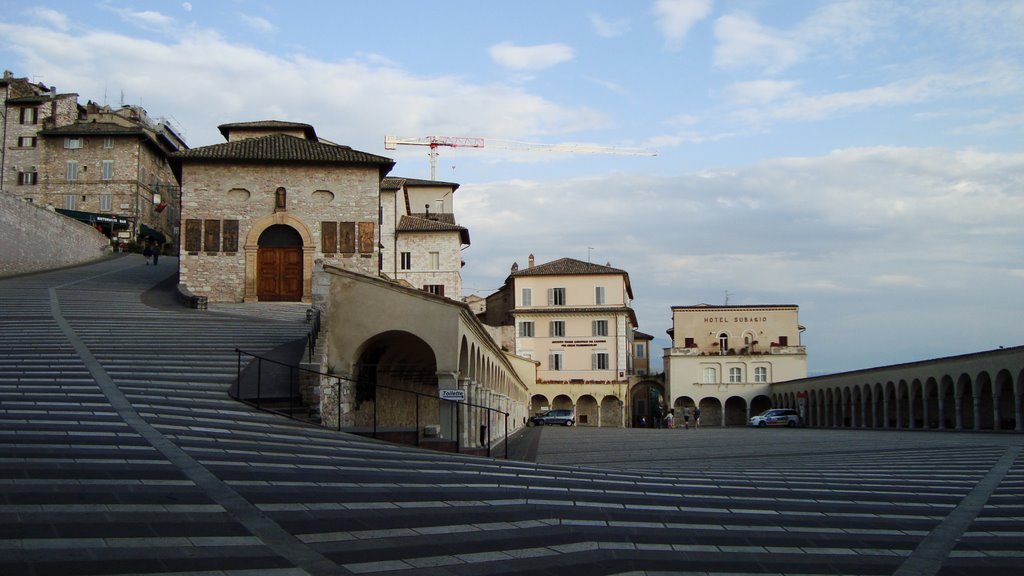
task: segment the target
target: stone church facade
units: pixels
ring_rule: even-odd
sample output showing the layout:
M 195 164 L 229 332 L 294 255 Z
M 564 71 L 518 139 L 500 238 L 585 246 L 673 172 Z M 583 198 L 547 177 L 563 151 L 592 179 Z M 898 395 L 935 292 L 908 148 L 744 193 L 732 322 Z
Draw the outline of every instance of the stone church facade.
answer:
M 181 183 L 180 283 L 193 294 L 206 297 L 210 302 L 312 301 L 312 272 L 315 261 L 375 276 L 380 267 L 380 182 L 394 166 L 394 160 L 320 140 L 311 125 L 273 120 L 220 125 L 225 143 L 182 151 L 171 158 Z

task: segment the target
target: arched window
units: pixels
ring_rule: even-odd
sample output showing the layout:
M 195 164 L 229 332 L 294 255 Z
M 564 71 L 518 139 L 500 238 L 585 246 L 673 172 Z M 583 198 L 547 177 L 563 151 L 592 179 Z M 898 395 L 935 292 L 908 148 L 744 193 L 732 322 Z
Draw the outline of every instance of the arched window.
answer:
M 725 355 L 728 350 L 728 341 L 729 339 L 727 334 L 723 332 L 719 336 L 719 342 L 720 354 Z
M 275 211 L 286 210 L 287 196 L 286 191 L 284 187 L 278 187 L 275 193 Z

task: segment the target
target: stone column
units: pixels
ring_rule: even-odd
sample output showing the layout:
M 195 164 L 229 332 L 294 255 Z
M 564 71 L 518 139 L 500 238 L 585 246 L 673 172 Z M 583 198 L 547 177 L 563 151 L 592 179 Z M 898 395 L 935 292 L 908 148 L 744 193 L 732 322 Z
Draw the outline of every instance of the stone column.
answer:
M 902 400 L 902 396 L 897 392 L 896 401 L 896 429 L 899 430 L 903 428 Z
M 980 394 L 975 394 L 973 397 L 973 409 L 974 421 L 973 430 L 981 430 L 981 399 Z
M 439 400 L 439 433 L 440 437 L 450 440 L 456 439 L 456 415 L 457 405 L 453 403 Z M 450 390 L 461 389 L 457 372 L 437 372 L 438 386 L 439 390 Z
M 922 427 L 925 429 L 930 429 L 929 418 L 929 410 L 928 408 L 929 398 L 926 392 L 922 398 Z
M 889 429 L 889 399 L 887 395 L 883 399 L 883 408 L 882 429 Z
M 955 430 L 959 431 L 963 430 L 962 407 L 962 395 L 959 394 L 955 394 Z
M 997 432 L 1000 428 L 1000 416 L 1001 418 L 1000 409 L 1000 397 L 997 390 L 994 387 L 993 392 L 993 430 Z
M 914 397 L 912 394 L 909 396 L 908 417 L 907 428 L 911 430 L 915 428 L 915 404 Z
M 1020 432 L 1024 431 L 1024 405 L 1022 405 L 1022 400 L 1024 400 L 1021 393 L 1015 393 L 1015 422 L 1016 420 L 1015 431 Z
M 457 405 L 458 413 L 459 437 L 458 439 L 460 446 L 465 447 L 469 445 L 468 443 L 471 436 L 469 432 L 469 411 L 466 403 L 460 403 Z M 471 398 L 471 380 L 468 378 L 459 378 L 459 386 L 465 393 L 465 394 L 468 403 Z
M 938 427 L 939 430 L 945 430 L 945 396 L 937 389 L 937 393 Z
M 721 405 L 721 418 L 720 427 L 726 427 L 726 404 L 723 402 Z
M 866 398 L 862 396 L 860 401 L 861 405 L 861 428 L 868 428 L 868 414 L 869 404 Z

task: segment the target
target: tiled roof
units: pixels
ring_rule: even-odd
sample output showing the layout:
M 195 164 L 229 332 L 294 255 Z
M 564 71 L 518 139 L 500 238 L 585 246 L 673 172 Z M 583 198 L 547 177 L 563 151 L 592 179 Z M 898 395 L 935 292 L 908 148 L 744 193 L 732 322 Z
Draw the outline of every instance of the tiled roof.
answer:
M 450 182 L 397 177 L 387 177 L 381 184 L 381 189 L 397 190 L 407 185 L 426 187 L 437 187 L 450 188 L 456 191 L 460 185 L 456 183 Z
M 396 232 L 459 232 L 463 244 L 470 244 L 468 229 L 458 225 L 455 223 L 454 214 L 431 214 L 428 219 L 425 214 L 403 215 L 400 220 L 396 228 Z
M 511 276 L 554 275 L 579 275 L 602 274 L 619 274 L 628 275 L 625 271 L 607 266 L 599 265 L 578 260 L 571 258 L 564 258 L 536 266 L 530 268 L 524 268 L 512 273 Z
M 275 129 L 302 130 L 306 137 L 315 141 L 317 138 L 314 127 L 308 124 L 273 120 L 266 120 L 262 121 L 256 121 L 220 124 L 218 128 L 222 135 L 227 138 L 229 132 L 236 130 L 262 130 Z
M 119 124 L 107 122 L 77 122 L 72 124 L 54 128 L 40 130 L 39 134 L 44 136 L 75 135 L 144 135 L 145 131 L 141 127 L 135 126 L 127 126 Z
M 389 158 L 355 150 L 350 147 L 317 142 L 282 134 L 274 134 L 261 137 L 249 138 L 213 145 L 195 148 L 174 154 L 174 158 L 179 160 L 210 161 L 220 161 L 293 162 L 306 163 L 379 165 L 384 174 L 393 167 L 395 162 Z
M 638 331 L 634 331 L 634 340 L 653 340 L 654 336 L 642 332 Z

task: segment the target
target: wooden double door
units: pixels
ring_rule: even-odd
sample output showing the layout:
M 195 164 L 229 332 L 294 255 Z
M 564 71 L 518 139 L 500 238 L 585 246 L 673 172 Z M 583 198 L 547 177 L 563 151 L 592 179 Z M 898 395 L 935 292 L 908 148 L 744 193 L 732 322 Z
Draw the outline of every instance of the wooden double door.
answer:
M 258 271 L 257 282 L 257 293 L 259 301 L 301 301 L 303 289 L 303 252 L 301 246 L 271 247 L 260 246 L 258 250 L 257 267 Z

